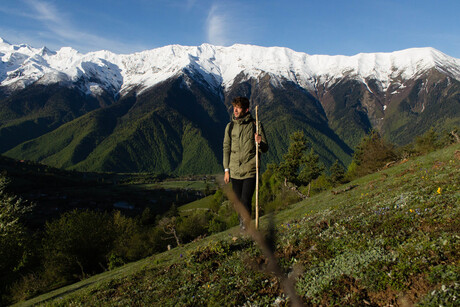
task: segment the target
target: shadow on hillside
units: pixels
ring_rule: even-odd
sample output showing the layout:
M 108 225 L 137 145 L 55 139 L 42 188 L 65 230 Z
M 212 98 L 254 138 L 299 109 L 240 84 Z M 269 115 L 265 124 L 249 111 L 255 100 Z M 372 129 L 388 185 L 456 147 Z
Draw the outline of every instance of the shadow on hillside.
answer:
M 24 200 L 36 204 L 25 223 L 33 229 L 44 227 L 45 222 L 57 218 L 63 213 L 74 210 L 90 210 L 104 212 L 120 211 L 125 215 L 133 217 L 141 215 L 147 207 L 151 215 L 161 215 L 168 211 L 172 205 L 180 206 L 204 197 L 203 192 L 194 189 L 180 188 L 164 188 L 158 183 L 164 179 L 161 175 L 139 174 L 91 173 L 84 173 L 62 170 L 27 161 L 20 161 L 0 156 L 0 167 L 2 174 L 8 178 L 10 182 L 7 187 L 7 192 L 20 197 Z

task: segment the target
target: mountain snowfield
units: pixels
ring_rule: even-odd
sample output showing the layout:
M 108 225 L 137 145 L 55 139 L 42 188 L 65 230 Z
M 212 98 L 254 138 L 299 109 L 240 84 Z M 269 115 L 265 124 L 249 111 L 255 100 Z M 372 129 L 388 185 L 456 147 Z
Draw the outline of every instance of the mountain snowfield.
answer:
M 367 84 L 367 80 L 375 79 L 382 90 L 386 91 L 391 84 L 404 88 L 404 81 L 415 78 L 430 69 L 434 68 L 460 81 L 460 59 L 451 57 L 433 48 L 416 48 L 386 53 L 362 53 L 352 56 L 311 55 L 280 47 L 264 47 L 238 44 L 228 47 L 223 47 L 206 44 L 199 46 L 187 46 L 173 45 L 131 54 L 117 54 L 107 51 L 100 51 L 83 54 L 69 47 L 64 47 L 57 51 L 52 51 L 47 48 L 34 48 L 25 44 L 13 45 L 0 38 L 0 86 L 12 91 L 24 88 L 33 83 L 44 84 L 60 83 L 72 85 L 81 79 L 85 79 L 83 90 L 88 94 L 98 95 L 104 90 L 116 95 L 123 95 L 134 89 L 140 92 L 181 73 L 185 68 L 199 73 L 210 87 L 227 89 L 232 85 L 236 77 L 243 73 L 245 79 L 256 77 L 267 73 L 271 75 L 271 82 L 286 80 L 291 81 L 308 90 L 315 90 L 317 86 L 326 83 L 330 86 L 344 77 L 352 78 Z

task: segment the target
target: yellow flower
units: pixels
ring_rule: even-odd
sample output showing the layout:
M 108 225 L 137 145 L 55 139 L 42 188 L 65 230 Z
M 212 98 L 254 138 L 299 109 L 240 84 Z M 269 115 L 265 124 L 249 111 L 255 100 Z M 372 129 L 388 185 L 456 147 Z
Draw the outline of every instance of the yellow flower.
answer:
M 414 212 L 413 209 L 410 209 L 410 212 L 413 213 Z
M 440 188 L 442 187 L 438 187 L 437 192 L 439 194 L 441 194 L 442 189 Z

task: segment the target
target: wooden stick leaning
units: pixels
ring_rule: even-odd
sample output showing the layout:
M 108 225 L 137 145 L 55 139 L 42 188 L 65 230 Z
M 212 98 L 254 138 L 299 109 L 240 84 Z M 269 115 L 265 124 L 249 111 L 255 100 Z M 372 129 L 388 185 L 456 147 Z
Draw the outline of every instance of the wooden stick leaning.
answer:
M 256 141 L 256 187 L 255 208 L 255 228 L 258 229 L 259 219 L 258 201 L 259 179 L 259 145 Z M 259 132 L 258 111 L 258 106 L 255 107 L 256 123 L 256 133 L 258 136 Z

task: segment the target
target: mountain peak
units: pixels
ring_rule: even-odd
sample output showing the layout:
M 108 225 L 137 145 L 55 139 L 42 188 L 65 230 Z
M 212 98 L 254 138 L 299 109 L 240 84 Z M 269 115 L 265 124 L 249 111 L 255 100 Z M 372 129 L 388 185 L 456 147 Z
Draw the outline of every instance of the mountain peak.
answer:
M 0 38 L 0 44 L 4 44 L 11 45 L 10 43 L 1 37 Z
M 10 52 L 13 47 L 12 46 L 9 42 L 0 37 L 0 52 L 5 53 Z
M 67 54 L 68 55 L 74 56 L 75 55 L 83 55 L 76 50 L 70 47 L 61 47 L 57 52 L 57 54 L 63 55 Z
M 48 55 L 49 56 L 55 55 L 57 53 L 49 49 L 45 46 L 41 48 L 39 52 L 39 55 L 44 56 Z
M 107 88 L 121 92 L 134 87 L 146 89 L 175 75 L 188 68 L 198 72 L 210 86 L 228 88 L 241 73 L 248 78 L 256 78 L 265 73 L 277 78 L 291 81 L 306 89 L 311 89 L 321 82 L 334 82 L 346 76 L 365 82 L 370 79 L 380 82 L 383 89 L 387 89 L 394 78 L 410 79 L 431 68 L 435 68 L 460 81 L 460 59 L 455 59 L 431 47 L 406 49 L 389 53 L 360 53 L 352 56 L 336 55 L 311 55 L 283 47 L 266 47 L 242 44 L 235 44 L 229 47 L 215 46 L 207 43 L 197 46 L 170 45 L 131 54 L 116 54 L 104 50 L 83 54 L 70 47 L 63 47 L 56 52 L 52 51 L 45 47 L 37 49 L 24 45 L 11 45 L 0 37 L 0 46 L 4 55 L 2 61 L 14 61 L 15 65 L 1 67 L 0 76 L 14 76 L 0 80 L 0 87 L 26 80 L 30 84 L 40 79 L 47 72 L 67 75 L 69 80 L 75 80 L 87 74 L 89 79 L 94 80 L 96 76 Z M 34 61 L 34 68 L 23 69 L 25 65 L 31 65 L 27 58 L 41 57 L 40 61 Z M 34 72 L 27 75 L 27 71 Z

